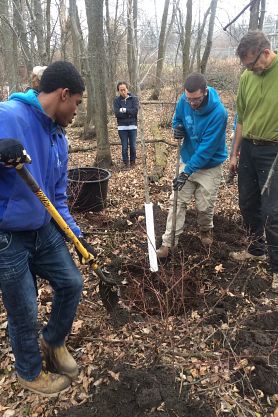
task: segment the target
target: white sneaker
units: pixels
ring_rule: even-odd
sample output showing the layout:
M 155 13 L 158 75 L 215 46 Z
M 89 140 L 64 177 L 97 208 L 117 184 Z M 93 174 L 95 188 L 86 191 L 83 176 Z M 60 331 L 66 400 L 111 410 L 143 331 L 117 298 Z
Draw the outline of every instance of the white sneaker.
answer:
M 255 255 L 251 254 L 246 250 L 242 250 L 244 251 L 234 252 L 230 252 L 229 256 L 231 260 L 237 261 L 238 262 L 242 262 L 251 260 L 258 261 L 265 261 L 266 259 L 266 255 Z

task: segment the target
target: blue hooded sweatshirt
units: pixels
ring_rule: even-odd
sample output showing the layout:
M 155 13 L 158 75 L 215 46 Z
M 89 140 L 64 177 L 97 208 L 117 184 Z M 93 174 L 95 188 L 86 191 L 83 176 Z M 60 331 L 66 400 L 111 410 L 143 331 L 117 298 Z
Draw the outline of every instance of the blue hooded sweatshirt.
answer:
M 76 235 L 80 237 L 80 230 L 69 212 L 66 192 L 67 182 L 68 145 L 63 128 L 56 124 L 44 111 L 37 97 L 37 92 L 30 90 L 26 93 L 14 93 L 7 102 L 0 103 L 0 140 L 10 138 L 19 140 L 22 144 L 32 159 L 32 163 L 26 166 L 40 187 Z M 24 182 L 14 168 L 7 168 L 0 165 L 0 231 L 34 231 L 48 224 L 51 218 L 43 205 Z
M 184 172 L 190 175 L 198 170 L 211 168 L 219 165 L 225 161 L 227 157 L 226 136 L 227 112 L 220 99 L 215 89 L 208 87 L 208 102 L 199 108 L 194 110 L 187 101 L 185 92 L 182 95 L 177 104 L 172 124 L 174 128 L 181 124 L 184 126 L 186 133 L 181 149 L 181 160 L 185 165 Z

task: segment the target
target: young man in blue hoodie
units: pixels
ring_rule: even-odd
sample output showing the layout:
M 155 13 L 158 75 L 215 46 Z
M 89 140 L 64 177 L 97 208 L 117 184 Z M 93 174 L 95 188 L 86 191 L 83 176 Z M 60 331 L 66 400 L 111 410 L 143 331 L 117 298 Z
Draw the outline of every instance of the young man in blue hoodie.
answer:
M 212 235 L 214 207 L 221 179 L 222 164 L 227 157 L 226 136 L 227 112 L 214 88 L 207 86 L 206 80 L 202 74 L 192 72 L 185 81 L 185 90 L 177 104 L 172 125 L 175 140 L 183 140 L 181 148 L 181 157 L 180 174 L 173 181 L 173 191 L 178 190 L 177 211 L 175 235 L 175 245 L 179 244 L 178 239 L 183 231 L 187 205 L 194 195 L 198 215 L 197 219 L 200 232 L 200 238 L 203 245 L 210 246 L 214 240 Z M 164 258 L 168 256 L 171 245 L 171 238 L 174 191 L 170 198 L 170 208 L 167 219 L 166 230 L 162 238 L 162 245 L 157 251 L 158 258 Z
M 71 257 L 62 235 L 41 203 L 16 172 L 15 165 L 26 162 L 26 154 L 31 157 L 32 163 L 25 165 L 41 188 L 77 236 L 81 237 L 81 231 L 70 214 L 66 202 L 68 147 L 64 129 L 74 118 L 85 88 L 82 78 L 73 65 L 67 62 L 59 61 L 48 66 L 43 73 L 40 83 L 40 92 L 31 89 L 26 93 L 17 93 L 12 95 L 8 102 L 0 103 L 0 286 L 4 305 L 7 311 L 9 336 L 15 359 L 15 365 L 19 382 L 26 388 L 40 394 L 53 395 L 66 389 L 78 374 L 77 364 L 65 346 L 65 339 L 71 329 L 82 290 L 82 277 Z M 42 330 L 41 347 L 49 372 L 42 371 L 42 361 L 38 341 L 37 318 L 38 310 L 34 275 L 38 275 L 49 282 L 54 291 L 52 309 L 48 323 Z M 90 253 L 94 253 L 93 248 L 84 242 Z

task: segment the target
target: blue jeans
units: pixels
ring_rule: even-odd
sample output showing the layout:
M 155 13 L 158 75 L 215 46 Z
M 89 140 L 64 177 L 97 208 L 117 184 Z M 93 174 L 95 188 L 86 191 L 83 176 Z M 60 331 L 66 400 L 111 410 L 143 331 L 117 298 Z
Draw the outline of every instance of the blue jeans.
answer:
M 0 231 L 0 287 L 4 305 L 7 311 L 9 335 L 15 359 L 16 372 L 24 379 L 31 381 L 39 375 L 42 367 L 42 362 L 38 342 L 38 328 L 37 317 L 38 311 L 36 289 L 32 273 L 48 281 L 54 291 L 52 303 L 52 309 L 48 323 L 43 329 L 43 336 L 47 343 L 54 346 L 62 345 L 71 328 L 79 302 L 83 284 L 82 276 L 74 263 L 61 234 L 52 222 L 36 231 L 16 232 L 8 232 Z
M 268 254 L 270 258 L 270 264 L 273 272 L 278 273 L 278 163 L 274 169 L 272 178 L 268 189 L 264 193 L 261 197 L 261 191 L 267 179 L 269 171 L 278 151 L 278 144 L 257 145 L 248 140 L 244 139 L 241 146 L 238 170 L 239 202 L 241 213 L 249 235 L 250 243 L 248 250 L 252 255 L 262 255 L 266 252 L 264 233 L 266 237 Z
M 137 131 L 138 130 L 134 129 L 132 130 L 120 130 L 118 131 L 122 146 L 122 159 L 124 163 L 128 163 L 129 162 L 128 151 L 128 144 L 130 148 L 130 163 L 135 162 L 136 156 L 136 147 Z

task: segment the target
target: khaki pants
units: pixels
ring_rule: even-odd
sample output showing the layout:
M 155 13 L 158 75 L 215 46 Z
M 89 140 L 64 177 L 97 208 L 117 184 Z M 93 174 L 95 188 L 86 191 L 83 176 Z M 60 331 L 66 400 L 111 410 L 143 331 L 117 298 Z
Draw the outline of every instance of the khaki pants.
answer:
M 197 220 L 200 231 L 207 231 L 213 228 L 213 220 L 214 208 L 217 197 L 219 187 L 221 180 L 222 170 L 222 166 L 220 165 L 213 168 L 200 170 L 192 174 L 183 187 L 178 193 L 176 222 L 175 241 L 175 245 L 177 245 L 179 236 L 182 234 L 183 230 L 187 206 L 194 195 L 197 212 Z M 162 245 L 170 247 L 171 245 L 171 235 L 173 211 L 173 204 L 174 192 L 171 193 L 170 200 L 170 207 L 167 219 L 166 230 L 162 237 Z M 180 172 L 183 170 L 185 165 L 181 163 Z

